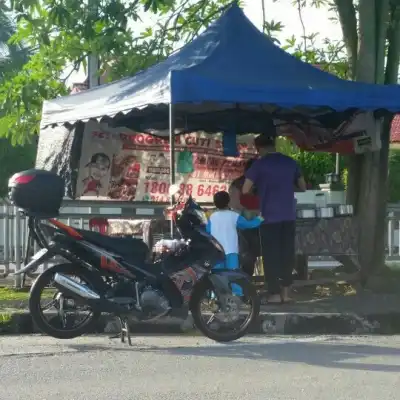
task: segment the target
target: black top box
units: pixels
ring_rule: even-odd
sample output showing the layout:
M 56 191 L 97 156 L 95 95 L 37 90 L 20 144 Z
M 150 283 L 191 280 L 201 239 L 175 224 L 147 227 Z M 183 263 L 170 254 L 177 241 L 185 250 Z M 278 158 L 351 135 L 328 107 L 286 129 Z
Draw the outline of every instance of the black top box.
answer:
M 17 173 L 10 178 L 8 183 L 9 197 L 10 201 L 17 207 L 25 211 L 28 215 L 45 218 L 49 218 L 58 216 L 64 195 L 65 189 L 65 184 L 63 179 L 55 173 L 49 171 L 36 169 L 31 169 Z

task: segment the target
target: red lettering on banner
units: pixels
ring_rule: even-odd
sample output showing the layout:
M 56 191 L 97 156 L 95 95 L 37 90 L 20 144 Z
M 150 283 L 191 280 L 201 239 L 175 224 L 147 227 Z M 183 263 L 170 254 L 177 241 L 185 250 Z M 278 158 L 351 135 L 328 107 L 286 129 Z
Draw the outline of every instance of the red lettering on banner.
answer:
M 196 189 L 195 195 L 199 198 L 212 196 L 219 191 L 226 191 L 228 186 L 224 184 L 220 185 L 216 184 L 217 185 L 209 185 L 199 184 Z
M 146 135 L 145 138 L 145 144 L 148 145 L 162 145 L 168 142 L 164 139 L 150 135 Z
M 147 145 L 151 145 L 154 144 L 154 137 L 152 136 L 147 135 L 143 135 L 143 143 Z
M 187 146 L 188 147 L 194 147 L 201 149 L 214 148 L 212 139 L 206 138 L 201 138 L 190 135 L 188 135 L 183 138 L 183 144 Z
M 148 146 L 147 150 L 151 151 L 153 146 L 163 146 L 163 151 L 169 151 L 169 145 L 168 141 L 162 138 L 156 137 L 151 135 L 143 134 L 130 134 L 130 135 L 121 133 L 119 136 L 123 144 L 123 148 L 127 150 L 136 150 L 139 146 L 143 146 L 138 148 L 142 148 L 145 146 Z
M 136 135 L 134 139 L 135 143 L 142 144 L 146 143 L 145 142 L 145 137 L 142 135 Z
M 152 198 L 155 197 L 159 198 L 159 199 L 163 198 L 168 200 L 169 196 L 168 197 L 169 183 L 161 181 L 162 182 L 154 181 L 145 181 L 144 184 L 144 189 L 146 194 L 150 193 Z M 163 200 L 158 200 L 161 201 L 165 201 Z

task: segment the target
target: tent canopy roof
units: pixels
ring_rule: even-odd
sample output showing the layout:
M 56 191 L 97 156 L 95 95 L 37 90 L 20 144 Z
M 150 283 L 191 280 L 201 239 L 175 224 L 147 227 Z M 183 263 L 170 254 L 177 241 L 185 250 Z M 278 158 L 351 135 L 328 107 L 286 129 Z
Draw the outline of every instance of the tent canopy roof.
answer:
M 281 116 L 294 110 L 303 115 L 313 116 L 335 111 L 344 112 L 349 109 L 370 111 L 380 109 L 400 112 L 400 87 L 396 85 L 387 86 L 345 81 L 299 60 L 282 50 L 252 24 L 237 5 L 231 5 L 224 14 L 201 35 L 165 60 L 134 76 L 73 95 L 57 98 L 43 104 L 42 127 L 57 124 L 72 123 L 105 117 L 119 117 L 124 114 L 137 121 L 135 129 L 160 134 L 168 127 L 168 104 L 172 103 L 177 116 L 176 127 L 189 130 L 201 129 L 212 131 L 226 129 L 226 121 L 231 120 L 233 115 L 242 119 L 241 130 L 254 131 L 254 127 L 242 121 L 246 115 L 257 113 L 266 117 L 265 112 L 278 112 Z M 211 117 L 215 122 L 209 123 Z

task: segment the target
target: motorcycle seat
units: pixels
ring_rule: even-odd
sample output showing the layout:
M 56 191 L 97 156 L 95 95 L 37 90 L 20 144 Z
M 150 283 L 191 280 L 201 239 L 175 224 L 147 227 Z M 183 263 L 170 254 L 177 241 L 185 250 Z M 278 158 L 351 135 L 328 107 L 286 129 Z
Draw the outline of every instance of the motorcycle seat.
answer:
M 148 247 L 144 241 L 140 239 L 127 236 L 123 237 L 113 237 L 107 236 L 97 232 L 85 230 L 80 230 L 76 229 L 83 237 L 87 241 L 95 245 L 130 259 L 135 259 L 138 261 L 145 261 L 149 256 L 150 252 Z

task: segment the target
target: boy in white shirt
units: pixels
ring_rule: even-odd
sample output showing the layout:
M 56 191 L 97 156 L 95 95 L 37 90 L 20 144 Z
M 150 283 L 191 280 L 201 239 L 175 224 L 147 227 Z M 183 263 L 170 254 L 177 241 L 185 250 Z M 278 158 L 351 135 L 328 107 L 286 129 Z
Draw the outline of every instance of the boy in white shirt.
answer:
M 225 268 L 234 270 L 240 268 L 239 257 L 239 241 L 237 231 L 237 229 L 250 229 L 259 227 L 263 221 L 263 217 L 256 217 L 250 220 L 248 220 L 236 212 L 229 209 L 230 197 L 228 193 L 224 191 L 219 191 L 214 196 L 214 204 L 218 211 L 213 212 L 209 218 L 206 228 L 207 232 L 211 234 L 221 245 L 224 249 L 225 253 L 225 263 L 216 265 L 215 268 Z M 233 288 L 234 293 L 239 295 L 238 290 L 239 288 Z

